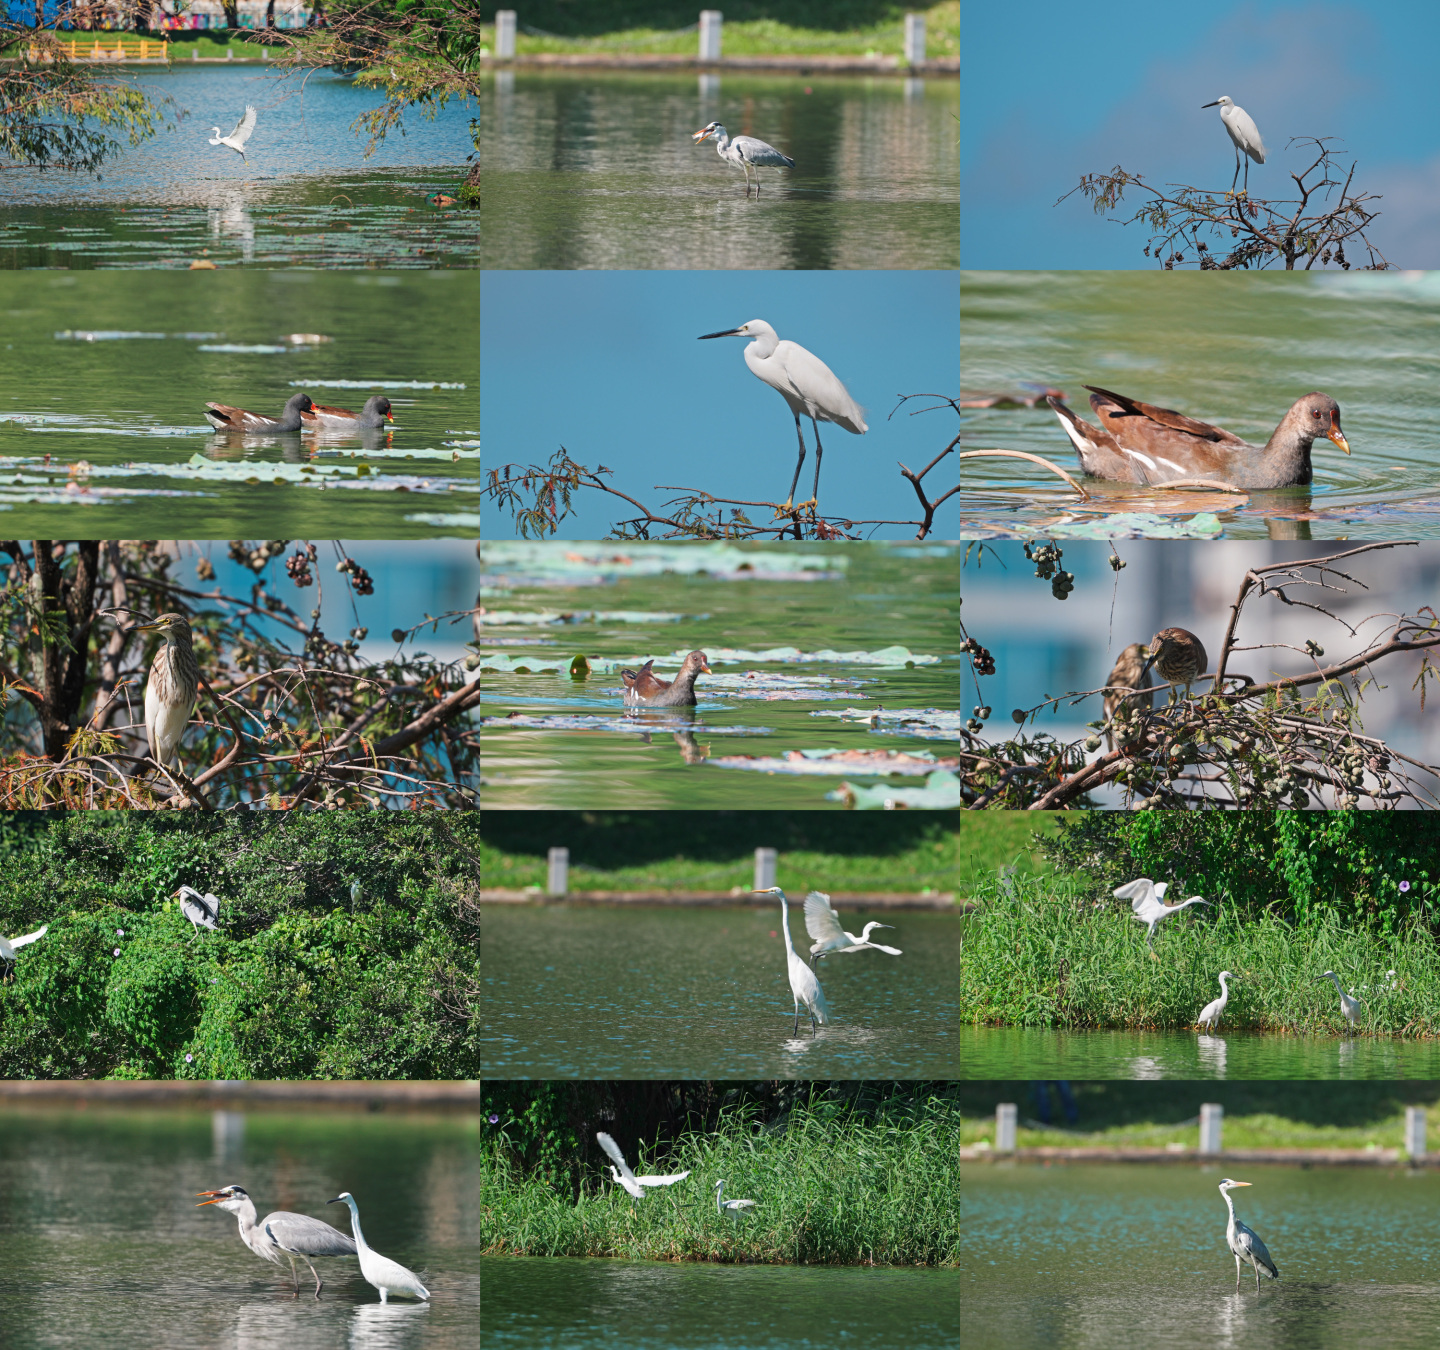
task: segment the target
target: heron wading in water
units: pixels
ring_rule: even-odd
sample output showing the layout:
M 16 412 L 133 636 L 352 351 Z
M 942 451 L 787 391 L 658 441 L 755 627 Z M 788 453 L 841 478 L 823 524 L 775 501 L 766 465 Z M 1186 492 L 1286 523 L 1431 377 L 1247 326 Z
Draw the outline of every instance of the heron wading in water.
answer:
M 190 624 L 180 613 L 160 614 L 153 622 L 137 626 L 133 631 L 160 633 L 165 640 L 152 661 L 144 697 L 146 734 L 151 758 L 162 767 L 179 766 L 179 746 L 198 699 L 199 668 L 194 654 Z
M 283 1258 L 289 1258 L 295 1287 L 298 1293 L 298 1275 L 294 1259 L 297 1255 L 309 1267 L 316 1282 L 314 1294 L 318 1298 L 323 1283 L 311 1262 L 312 1257 L 337 1256 L 355 1257 L 358 1253 L 355 1241 L 326 1222 L 305 1215 L 284 1211 L 274 1211 L 257 1223 L 257 1213 L 253 1202 L 243 1187 L 233 1185 L 196 1194 L 207 1197 L 198 1207 L 212 1204 L 236 1215 L 242 1240 L 257 1255 L 277 1265 L 283 1265 Z
M 1342 1012 L 1351 1028 L 1353 1028 L 1361 1014 L 1361 1001 L 1346 993 L 1340 982 L 1339 977 L 1332 971 L 1326 971 L 1319 979 L 1333 979 L 1340 997 Z
M 1197 1019 L 1197 1024 L 1209 1031 L 1213 1031 L 1217 1028 L 1222 1014 L 1228 1001 L 1228 987 L 1225 981 L 1229 978 L 1238 978 L 1228 971 L 1220 971 L 1219 978 L 1222 991 L 1221 997 L 1206 1005 Z
M 1235 148 L 1236 162 L 1235 175 L 1232 179 L 1232 193 L 1240 173 L 1241 153 L 1246 156 L 1244 190 L 1248 192 L 1248 163 L 1252 160 L 1260 164 L 1266 163 L 1266 151 L 1256 124 L 1244 110 L 1236 106 L 1230 96 L 1222 95 L 1216 100 L 1202 106 L 1202 109 L 1214 106 L 1220 106 L 1222 120 Z
M 1240 1288 L 1241 1260 L 1250 1264 L 1255 1274 L 1257 1296 L 1260 1288 L 1260 1274 L 1263 1269 L 1268 1278 L 1279 1279 L 1279 1273 L 1263 1242 L 1254 1231 L 1236 1218 L 1229 1192 L 1233 1188 L 1247 1187 L 1254 1184 L 1227 1179 L 1222 1180 L 1218 1188 L 1227 1206 L 1228 1218 L 1226 1238 L 1236 1262 L 1236 1290 Z
M 787 959 L 787 972 L 794 1000 L 795 1020 L 792 1035 L 798 1035 L 802 1002 L 809 1013 L 814 1036 L 817 1024 L 824 1025 L 828 1020 L 828 1011 L 822 990 L 814 973 L 795 951 L 788 926 L 788 908 L 787 899 L 782 889 L 777 886 L 753 892 L 759 894 L 773 894 L 779 896 L 782 908 L 782 927 Z
M 794 168 L 795 161 L 769 144 L 754 137 L 743 135 L 730 138 L 723 124 L 714 121 L 691 136 L 696 145 L 710 138 L 715 140 L 718 156 L 745 171 L 747 198 L 749 194 L 751 168 L 755 169 L 755 190 L 758 199 L 760 188 L 758 168 L 762 166 Z
M 387 1302 L 391 1293 L 428 1301 L 431 1295 L 415 1273 L 374 1251 L 367 1244 L 361 1230 L 356 1201 L 351 1193 L 343 1192 L 327 1204 L 345 1203 L 350 1209 L 352 1232 L 357 1249 L 362 1274 L 367 1281 L 379 1290 L 382 1304 Z
M 820 359 L 793 341 L 780 339 L 769 322 L 756 319 L 735 329 L 701 335 L 700 340 L 743 335 L 751 339 L 743 353 L 746 365 L 753 374 L 781 394 L 794 414 L 799 451 L 795 473 L 782 512 L 790 512 L 806 452 L 800 420 L 802 413 L 811 419 L 815 437 L 815 472 L 811 499 L 795 508 L 811 507 L 818 511 L 818 483 L 823 449 L 818 432 L 818 420 L 825 420 L 858 435 L 868 432 L 863 409 L 854 401 L 842 383 Z

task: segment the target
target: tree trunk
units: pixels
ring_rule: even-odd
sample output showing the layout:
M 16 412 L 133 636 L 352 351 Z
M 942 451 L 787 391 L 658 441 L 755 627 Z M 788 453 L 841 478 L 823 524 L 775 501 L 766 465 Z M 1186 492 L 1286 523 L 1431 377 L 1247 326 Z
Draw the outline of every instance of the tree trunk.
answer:
M 63 554 L 57 559 L 53 540 L 34 540 L 33 545 L 35 573 L 42 616 L 62 610 L 67 620 L 68 647 L 58 642 L 45 644 L 42 651 L 42 691 L 44 698 L 41 720 L 46 757 L 58 761 L 76 727 L 87 678 L 91 623 L 99 563 L 99 542 L 80 541 L 73 575 L 67 578 L 62 570 Z

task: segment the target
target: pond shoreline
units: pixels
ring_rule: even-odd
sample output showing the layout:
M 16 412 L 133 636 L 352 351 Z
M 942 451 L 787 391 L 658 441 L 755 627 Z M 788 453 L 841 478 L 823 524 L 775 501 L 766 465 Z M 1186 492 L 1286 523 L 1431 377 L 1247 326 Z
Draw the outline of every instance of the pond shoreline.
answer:
M 1077 1148 L 1046 1146 L 1025 1147 L 1002 1153 L 992 1148 L 970 1147 L 960 1148 L 960 1161 L 965 1162 L 1081 1162 L 1142 1164 L 1165 1163 L 1229 1163 L 1313 1166 L 1373 1166 L 1440 1167 L 1440 1154 L 1428 1154 L 1421 1157 L 1408 1158 L 1397 1148 L 1356 1149 L 1269 1148 L 1265 1149 L 1226 1149 L 1219 1152 L 1203 1153 L 1196 1149 L 1172 1149 L 1164 1147 L 1099 1147 Z
M 549 904 L 573 903 L 612 904 L 646 904 L 683 906 L 744 904 L 768 909 L 774 903 L 770 898 L 755 896 L 745 891 L 676 891 L 654 890 L 618 891 L 574 891 L 553 895 L 529 889 L 490 888 L 480 890 L 481 902 Z M 871 908 L 949 911 L 955 906 L 951 893 L 921 894 L 870 892 L 829 892 L 832 906 L 844 908 Z

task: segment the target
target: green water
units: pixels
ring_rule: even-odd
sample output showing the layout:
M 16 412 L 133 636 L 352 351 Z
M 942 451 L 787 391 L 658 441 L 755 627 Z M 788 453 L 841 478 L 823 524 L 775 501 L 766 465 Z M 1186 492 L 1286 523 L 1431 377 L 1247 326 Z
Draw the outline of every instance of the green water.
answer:
M 1191 491 L 1164 494 L 1080 476 L 1074 449 L 1049 407 L 966 409 L 962 449 L 1005 449 L 1045 456 L 1080 480 L 1093 499 L 1080 504 L 1063 481 L 1040 467 L 1014 458 L 965 460 L 964 534 L 1009 533 L 1030 536 L 1060 525 L 1095 523 L 1107 514 L 1154 512 L 1162 499 L 1171 519 L 1190 520 L 1198 512 L 1217 513 L 1228 538 L 1388 538 L 1440 536 L 1440 413 L 1431 394 L 1434 372 L 1432 335 L 1440 308 L 1440 286 L 1434 275 L 1231 275 L 1130 272 L 972 272 L 962 275 L 962 387 L 968 391 L 1011 391 L 1023 380 L 1061 388 L 1071 409 L 1094 423 L 1085 385 L 1100 386 L 1213 423 L 1262 445 L 1295 399 L 1317 388 L 1338 400 L 1352 456 L 1323 440 L 1313 450 L 1314 481 L 1309 487 L 1250 493 L 1247 500 Z
M 626 1350 L 811 1350 L 839 1346 L 863 1350 L 954 1350 L 960 1335 L 958 1284 L 954 1271 L 843 1267 L 757 1266 L 539 1258 L 481 1260 L 485 1299 L 482 1321 L 482 1344 L 512 1350 L 587 1350 L 613 1346 Z
M 804 557 L 830 559 L 832 570 L 807 580 L 799 572 L 769 579 L 753 573 L 679 575 L 669 572 L 611 579 L 577 565 L 573 576 L 536 577 L 482 560 L 482 603 L 492 610 L 632 615 L 549 625 L 487 625 L 485 648 L 530 665 L 534 673 L 482 673 L 483 767 L 486 808 L 583 808 L 610 801 L 634 808 L 706 809 L 722 807 L 844 809 L 826 798 L 844 781 L 921 788 L 926 776 L 889 777 L 861 771 L 828 777 L 721 767 L 715 759 L 836 748 L 954 756 L 954 741 L 824 715 L 852 707 L 951 711 L 958 707 L 955 548 L 816 544 Z M 749 696 L 741 683 L 727 691 L 702 674 L 696 683 L 697 708 L 646 709 L 627 722 L 618 672 L 571 678 L 569 666 L 575 654 L 626 659 L 685 650 L 766 650 L 789 645 L 807 652 L 877 650 L 894 645 L 942 660 L 909 668 L 824 660 L 802 663 L 712 659 L 713 672 L 739 676 L 752 670 L 831 682 Z M 543 728 L 505 725 L 512 712 L 526 717 L 569 716 L 605 718 L 605 725 Z M 771 548 L 738 551 L 738 557 L 803 556 Z M 647 545 L 607 548 L 613 556 L 643 558 Z M 579 546 L 554 544 L 551 556 L 574 554 Z M 679 665 L 657 672 L 673 679 Z
M 806 1018 L 794 1034 L 794 999 L 788 986 L 778 904 L 709 908 L 486 904 L 482 932 L 482 976 L 485 991 L 482 1066 L 485 1077 L 933 1079 L 956 1077 L 955 1026 L 959 944 L 956 916 L 923 911 L 843 912 L 860 926 L 874 918 L 894 925 L 872 936 L 900 949 L 901 957 L 870 951 L 827 957 L 816 971 L 832 1021 L 813 1033 Z M 791 940 L 808 947 L 801 908 L 790 905 Z
M 5 1179 L 0 1215 L 0 1321 L 7 1350 L 52 1347 L 178 1350 L 227 1345 L 262 1350 L 326 1350 L 339 1345 L 473 1350 L 479 1309 L 476 1122 L 463 1116 L 400 1116 L 304 1111 L 247 1114 L 99 1108 L 80 1110 L 0 1109 L 0 1173 Z M 355 1195 L 366 1239 L 372 1248 L 422 1275 L 433 1299 L 382 1304 L 352 1258 L 316 1261 L 324 1286 L 317 1301 L 307 1271 L 297 1297 L 287 1268 L 274 1267 L 244 1248 L 234 1216 L 199 1204 L 195 1193 L 232 1184 L 249 1190 L 261 1217 L 280 1208 L 319 1217 L 348 1232 L 346 1208 L 325 1204 L 344 1189 Z
M 526 269 L 955 268 L 959 259 L 958 81 L 832 77 L 568 73 L 535 74 L 500 71 L 481 93 L 481 267 Z M 769 143 L 796 161 L 795 169 L 762 169 L 761 193 L 747 197 L 743 173 L 718 157 L 714 142 L 692 143 L 691 135 L 714 119 L 733 136 L 747 134 Z
M 186 538 L 298 536 L 411 538 L 447 534 L 473 537 L 478 527 L 478 279 L 474 273 L 362 274 L 266 272 L 92 273 L 37 276 L 0 273 L 3 354 L 10 376 L 0 394 L 0 508 L 12 532 L 28 537 L 174 537 L 178 515 Z M 209 400 L 277 417 L 290 396 L 303 390 L 318 403 L 359 410 L 372 391 L 391 397 L 395 429 L 381 438 L 235 437 L 215 434 L 202 416 Z M 373 381 L 465 386 L 448 388 L 380 388 Z M 234 346 L 282 348 L 277 351 L 204 351 Z M 328 338 L 315 344 L 285 342 L 293 334 Z M 328 382 L 361 381 L 359 389 Z
M 1296 1168 L 1205 1165 L 985 1166 L 966 1167 L 962 1193 L 961 1299 L 965 1350 L 1110 1350 L 1118 1346 L 1163 1346 L 1170 1350 L 1211 1350 L 1215 1346 L 1428 1347 L 1436 1340 L 1435 1292 L 1440 1281 L 1440 1173 L 1399 1168 Z M 1254 1186 L 1233 1193 L 1238 1217 L 1261 1236 L 1281 1276 L 1262 1280 L 1258 1296 L 1252 1274 L 1236 1293 L 1234 1260 L 1225 1242 L 1226 1210 L 1216 1187 L 1227 1173 Z
M 1228 1031 L 1218 1036 L 1176 1031 L 1084 1031 L 962 1025 L 958 1029 L 960 1071 L 966 1079 L 1137 1079 L 1160 1078 L 1201 1079 L 1440 1079 L 1440 1041 L 1361 1036 L 1330 1037 L 1284 1036 Z

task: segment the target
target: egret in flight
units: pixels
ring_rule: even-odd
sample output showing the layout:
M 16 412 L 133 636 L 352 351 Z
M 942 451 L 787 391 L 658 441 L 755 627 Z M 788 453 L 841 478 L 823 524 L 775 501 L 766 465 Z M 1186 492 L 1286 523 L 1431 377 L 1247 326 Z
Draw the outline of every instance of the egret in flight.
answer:
M 16 949 L 36 941 L 45 935 L 48 930 L 48 924 L 31 933 L 13 938 L 0 937 L 0 959 L 6 962 L 12 969 L 16 959 Z
M 248 167 L 248 161 L 245 156 L 244 148 L 256 125 L 257 115 L 254 106 L 247 106 L 242 117 L 228 137 L 220 136 L 221 127 L 216 126 L 212 128 L 214 136 L 208 140 L 211 145 L 224 145 L 241 154 L 242 159 Z
M 742 354 L 750 372 L 781 394 L 794 414 L 799 452 L 791 488 L 782 511 L 790 511 L 806 452 L 800 420 L 802 413 L 811 419 L 816 441 L 814 482 L 810 501 L 799 505 L 818 508 L 818 482 L 823 448 L 818 433 L 818 420 L 827 420 L 857 435 L 868 432 L 863 410 L 852 398 L 842 383 L 820 359 L 793 341 L 780 339 L 769 322 L 756 319 L 734 329 L 702 335 L 700 340 L 742 335 L 751 339 Z
M 869 941 L 871 931 L 876 928 L 892 928 L 874 921 L 866 924 L 859 938 L 841 928 L 839 917 L 829 903 L 829 894 L 811 890 L 807 895 L 804 904 L 806 926 L 810 936 L 817 940 L 810 948 L 812 969 L 816 958 L 835 953 L 847 953 L 873 949 L 897 956 L 903 953 L 898 949 Z
M 1166 905 L 1163 898 L 1169 882 L 1154 883 L 1148 878 L 1141 878 L 1112 891 L 1115 898 L 1130 900 L 1135 919 L 1147 924 L 1146 943 L 1150 946 L 1153 957 L 1153 937 L 1157 924 L 1163 919 L 1195 903 L 1210 904 L 1196 895 L 1176 905 Z
M 739 1199 L 723 1200 L 723 1192 L 724 1180 L 718 1180 L 715 1187 L 716 1193 L 717 1213 L 728 1214 L 732 1221 L 738 1220 L 743 1210 L 757 1206 L 757 1202 L 752 1199 Z
M 692 135 L 692 140 L 697 144 L 713 138 L 721 158 L 745 170 L 747 197 L 749 193 L 751 167 L 755 168 L 755 184 L 757 199 L 760 189 L 758 170 L 760 166 L 794 168 L 795 161 L 764 141 L 745 135 L 730 138 L 723 124 L 714 121 Z
M 638 1176 L 633 1173 L 626 1162 L 622 1151 L 610 1135 L 600 1131 L 596 1136 L 602 1148 L 615 1162 L 610 1168 L 614 1181 L 637 1199 L 644 1199 L 646 1192 L 644 1187 L 656 1187 L 673 1185 L 691 1175 L 688 1170 L 679 1174 Z
M 430 1299 L 430 1293 L 413 1272 L 393 1261 L 376 1253 L 367 1244 L 362 1234 L 355 1198 L 348 1192 L 343 1192 L 327 1204 L 346 1203 L 350 1209 L 352 1233 L 357 1248 L 362 1276 L 379 1290 L 382 1304 L 388 1302 L 388 1295 L 392 1293 L 424 1300 Z
M 792 1035 L 798 1035 L 801 1003 L 808 1009 L 814 1036 L 817 1020 L 822 1026 L 828 1022 L 828 1012 L 822 990 L 814 973 L 795 951 L 788 925 L 788 906 L 785 894 L 777 885 L 753 893 L 779 895 L 782 908 L 782 926 L 787 957 L 788 976 L 794 1000 L 795 1020 Z
M 179 898 L 182 912 L 192 923 L 192 941 L 201 924 L 214 931 L 218 914 L 218 899 L 210 893 L 203 895 L 187 885 L 183 885 L 174 893 L 172 898 Z
M 1226 1232 L 1227 1241 L 1236 1263 L 1236 1290 L 1240 1288 L 1241 1260 L 1249 1262 L 1255 1273 L 1257 1295 L 1260 1287 L 1260 1271 L 1264 1270 L 1268 1278 L 1279 1279 L 1278 1270 L 1272 1260 L 1264 1243 L 1255 1232 L 1236 1218 L 1229 1192 L 1233 1188 L 1247 1187 L 1253 1184 L 1224 1178 L 1218 1188 L 1226 1204 L 1229 1217 Z
M 1347 994 L 1341 985 L 1339 978 L 1333 971 L 1327 971 L 1319 978 L 1323 980 L 1327 978 L 1334 980 L 1341 1002 L 1341 1011 L 1352 1028 L 1361 1014 L 1361 1001 Z
M 206 1197 L 197 1208 L 212 1204 L 236 1215 L 242 1240 L 257 1255 L 276 1265 L 283 1265 L 282 1257 L 289 1258 L 295 1287 L 298 1292 L 298 1276 L 294 1259 L 297 1255 L 309 1268 L 316 1281 L 315 1294 L 318 1298 L 323 1283 L 311 1262 L 312 1256 L 357 1256 L 357 1247 L 352 1239 L 329 1224 L 309 1216 L 285 1211 L 272 1212 L 261 1222 L 257 1222 L 255 1205 L 243 1187 L 232 1185 L 221 1189 L 196 1194 Z
M 1230 96 L 1222 95 L 1216 100 L 1201 107 L 1220 106 L 1223 123 L 1235 147 L 1236 163 L 1235 175 L 1232 179 L 1232 193 L 1240 171 L 1241 152 L 1246 156 L 1245 169 L 1245 190 L 1248 191 L 1248 163 L 1252 160 L 1263 165 L 1266 159 L 1266 150 L 1255 122 L 1244 110 L 1236 106 Z
M 1218 975 L 1222 990 L 1221 997 L 1206 1005 L 1197 1019 L 1198 1025 L 1213 1030 L 1217 1028 L 1222 1014 L 1228 1001 L 1228 987 L 1225 982 L 1229 978 L 1238 978 L 1227 971 L 1223 971 Z

